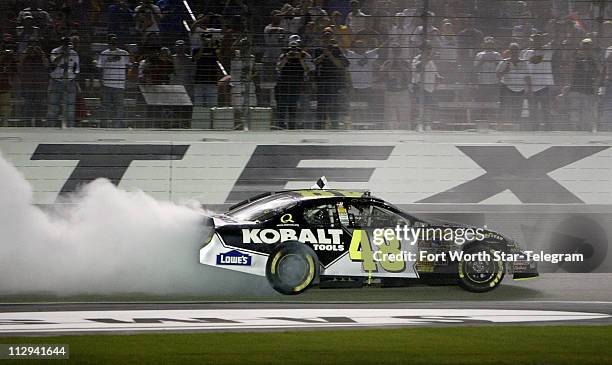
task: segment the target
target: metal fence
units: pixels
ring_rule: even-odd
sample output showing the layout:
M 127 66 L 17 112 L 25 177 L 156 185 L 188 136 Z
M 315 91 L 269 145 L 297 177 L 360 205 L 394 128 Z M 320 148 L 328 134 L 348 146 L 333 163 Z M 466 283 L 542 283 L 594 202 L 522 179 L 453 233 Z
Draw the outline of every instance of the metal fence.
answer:
M 525 1 L 480 0 L 367 1 L 327 0 L 271 1 L 263 2 L 234 0 L 201 2 L 172 0 L 148 1 L 11 1 L 0 4 L 3 37 L 0 58 L 0 125 L 21 127 L 168 128 L 269 130 L 282 129 L 501 130 L 536 130 L 609 131 L 612 124 L 612 91 L 609 65 L 612 43 L 612 8 L 604 1 L 539 0 Z

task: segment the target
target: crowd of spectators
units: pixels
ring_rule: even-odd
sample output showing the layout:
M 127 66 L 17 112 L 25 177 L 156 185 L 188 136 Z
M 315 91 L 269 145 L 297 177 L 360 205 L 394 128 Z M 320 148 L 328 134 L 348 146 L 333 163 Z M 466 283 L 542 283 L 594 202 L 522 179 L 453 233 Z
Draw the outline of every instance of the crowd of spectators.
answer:
M 51 126 L 84 126 L 129 127 L 140 114 L 137 107 L 127 115 L 125 101 L 132 99 L 143 106 L 147 103 L 139 93 L 148 85 L 180 85 L 195 109 L 233 106 L 238 126 L 253 106 L 273 109 L 273 127 L 284 129 L 308 128 L 321 129 L 362 128 L 420 130 L 455 128 L 449 126 L 483 122 L 490 127 L 535 130 L 567 129 L 593 131 L 609 128 L 612 123 L 612 24 L 607 9 L 593 2 L 547 0 L 498 2 L 494 6 L 487 0 L 432 0 L 427 10 L 419 0 L 305 0 L 256 2 L 243 0 L 210 1 L 206 4 L 173 0 L 105 0 L 9 0 L 0 5 L 2 32 L 0 52 L 0 125 Z M 85 102 L 99 98 L 99 106 Z

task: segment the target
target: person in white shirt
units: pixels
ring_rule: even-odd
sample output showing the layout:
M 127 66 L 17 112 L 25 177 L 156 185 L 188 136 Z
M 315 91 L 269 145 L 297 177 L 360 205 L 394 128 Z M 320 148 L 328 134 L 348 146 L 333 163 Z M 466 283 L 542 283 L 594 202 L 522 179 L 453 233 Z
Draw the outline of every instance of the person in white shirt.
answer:
M 352 101 L 366 103 L 367 107 L 363 113 L 357 113 L 356 117 L 364 118 L 366 122 L 374 119 L 373 111 L 374 111 L 370 102 L 373 98 L 372 89 L 374 74 L 376 68 L 378 64 L 379 52 L 379 48 L 368 49 L 364 41 L 359 39 L 354 42 L 352 49 L 346 50 L 346 57 L 349 61 L 349 65 L 348 70 L 352 87 Z
M 390 43 L 391 54 L 390 58 L 381 65 L 381 75 L 386 87 L 384 103 L 385 105 L 384 112 L 385 118 L 388 122 L 391 129 L 397 129 L 410 130 L 412 127 L 412 96 L 410 90 L 411 63 L 403 57 L 402 49 L 398 43 Z
M 77 88 L 75 79 L 80 70 L 79 57 L 76 51 L 72 48 L 72 44 L 69 37 L 64 37 L 61 39 L 62 45 L 52 50 L 50 54 L 50 80 L 48 88 L 48 99 L 47 122 L 58 126 L 57 122 L 63 107 L 67 107 L 65 111 L 66 117 L 65 123 L 67 127 L 75 127 L 75 105 Z
M 352 11 L 348 13 L 346 23 L 348 26 L 352 35 L 354 35 L 360 32 L 365 30 L 367 28 L 366 23 L 368 20 L 369 15 L 362 12 L 359 1 L 357 0 L 352 0 L 350 3 Z
M 530 116 L 534 119 L 535 123 L 534 127 L 542 127 L 545 129 L 551 129 L 548 123 L 550 119 L 550 111 L 552 92 L 554 86 L 554 82 L 552 68 L 552 58 L 554 52 L 550 43 L 544 45 L 544 35 L 541 33 L 536 33 L 531 36 L 532 47 L 523 51 L 522 58 L 528 61 L 528 67 L 530 72 L 532 89 L 530 95 L 528 95 L 529 102 Z
M 109 48 L 101 52 L 96 63 L 97 67 L 101 69 L 102 99 L 102 104 L 107 120 L 108 125 L 114 127 L 126 127 L 123 120 L 124 110 L 124 92 L 126 84 L 126 71 L 131 64 L 129 54 L 126 50 L 121 49 L 117 47 L 118 39 L 115 34 L 108 34 L 108 40 Z
M 477 101 L 483 103 L 497 103 L 499 100 L 499 91 L 500 93 L 499 81 L 496 74 L 497 67 L 502 58 L 499 52 L 495 51 L 496 45 L 493 37 L 485 37 L 483 42 L 482 51 L 476 54 L 474 62 L 474 70 L 476 73 L 476 91 L 475 96 Z M 489 121 L 495 116 L 496 112 L 494 108 L 482 108 L 479 112 L 478 120 Z
M 390 43 L 397 43 L 401 49 L 401 54 L 403 58 L 411 58 L 415 55 L 411 47 L 411 36 L 415 28 L 413 19 L 414 15 L 413 11 L 409 9 L 405 9 L 404 12 L 396 13 L 393 19 L 394 23 L 391 27 L 389 37 Z
M 173 73 L 171 76 L 171 84 L 179 85 L 183 85 L 191 99 L 193 100 L 194 95 L 193 90 L 193 83 L 195 75 L 195 64 L 191 56 L 191 52 L 186 45 L 185 40 L 175 40 L 174 53 L 172 56 L 173 64 Z
M 243 113 L 247 112 L 247 107 L 253 107 L 257 106 L 256 91 L 254 80 L 256 76 L 255 57 L 251 52 L 251 46 L 247 38 L 243 38 L 234 43 L 235 55 L 231 61 L 231 68 L 230 72 L 231 78 L 230 84 L 231 88 L 232 106 Z
M 531 94 L 531 81 L 529 73 L 528 62 L 520 57 L 520 46 L 516 43 L 511 43 L 509 46 L 510 57 L 501 61 L 498 65 L 496 72 L 501 85 L 500 96 L 501 106 L 504 118 L 507 121 L 516 123 L 520 122 L 523 104 L 526 94 Z
M 159 27 L 159 23 L 162 17 L 162 13 L 159 7 L 154 4 L 152 0 L 143 0 L 141 4 L 134 9 L 135 18 L 136 22 L 136 29 L 141 33 L 143 41 L 148 35 L 153 34 L 158 34 L 160 30 Z
M 417 131 L 427 130 L 431 130 L 430 122 L 432 121 L 435 108 L 435 93 L 438 81 L 444 79 L 440 74 L 436 65 L 433 59 L 433 48 L 431 43 L 427 42 L 424 47 L 423 51 L 412 60 L 412 78 L 413 88 L 415 88 L 419 97 L 419 103 L 423 103 L 423 113 L 422 118 L 417 125 Z

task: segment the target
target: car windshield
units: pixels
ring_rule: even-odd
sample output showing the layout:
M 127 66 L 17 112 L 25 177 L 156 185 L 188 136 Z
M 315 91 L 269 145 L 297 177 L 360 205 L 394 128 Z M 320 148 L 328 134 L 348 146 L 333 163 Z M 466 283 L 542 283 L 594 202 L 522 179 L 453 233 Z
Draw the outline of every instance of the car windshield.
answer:
M 268 219 L 274 216 L 278 213 L 296 204 L 297 203 L 297 199 L 288 195 L 274 195 L 265 197 L 230 211 L 227 214 L 239 220 L 252 221 L 256 220 L 263 221 Z

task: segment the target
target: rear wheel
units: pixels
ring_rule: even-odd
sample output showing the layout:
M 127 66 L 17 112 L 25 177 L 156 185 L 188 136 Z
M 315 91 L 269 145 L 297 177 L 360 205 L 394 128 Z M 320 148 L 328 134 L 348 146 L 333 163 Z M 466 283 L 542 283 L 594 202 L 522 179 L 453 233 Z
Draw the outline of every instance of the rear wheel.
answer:
M 490 256 L 490 260 L 481 259 L 477 260 L 463 260 L 458 263 L 458 284 L 464 289 L 473 292 L 486 292 L 495 289 L 501 282 L 505 274 L 505 267 L 503 261 L 494 259 L 493 248 L 481 245 L 477 245 L 469 247 L 464 251 L 464 255 L 468 254 L 471 256 L 480 252 L 486 253 Z
M 269 257 L 266 266 L 266 276 L 272 287 L 277 291 L 286 295 L 295 295 L 303 292 L 313 283 L 318 275 L 318 262 L 316 254 L 310 247 L 298 242 L 287 242 L 274 248 Z

